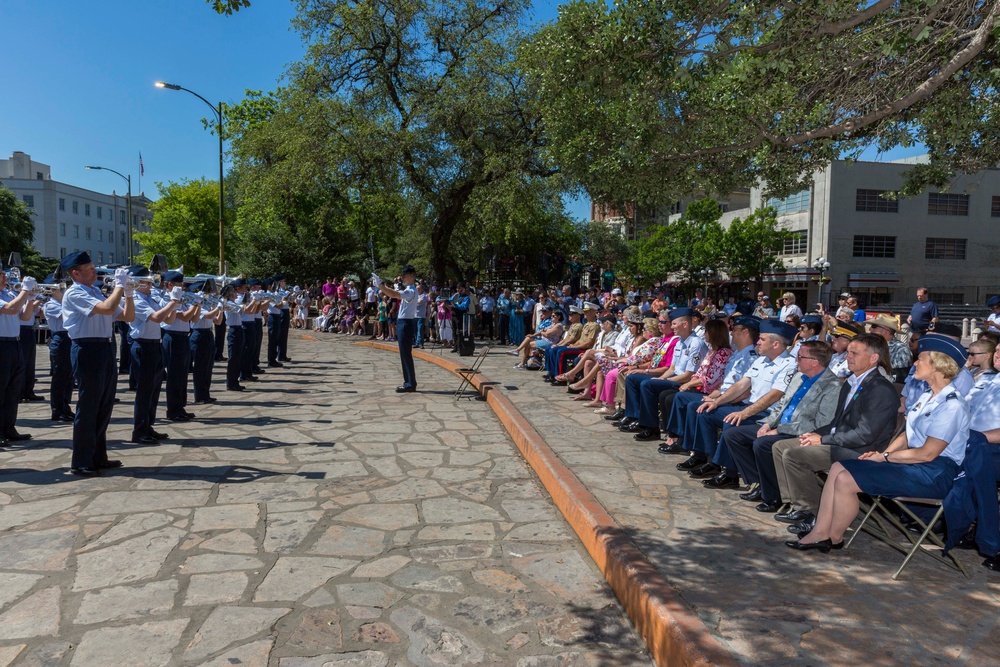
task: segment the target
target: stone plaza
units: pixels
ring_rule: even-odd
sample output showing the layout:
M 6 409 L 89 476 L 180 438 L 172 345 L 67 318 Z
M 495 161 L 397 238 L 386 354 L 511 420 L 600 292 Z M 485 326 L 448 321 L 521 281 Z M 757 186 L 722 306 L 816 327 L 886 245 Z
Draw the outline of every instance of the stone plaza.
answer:
M 225 393 L 216 384 L 218 404 L 193 407 L 197 421 L 158 426 L 172 437 L 156 447 L 126 444 L 131 424 L 131 399 L 122 377 L 109 436 L 113 457 L 122 459 L 125 467 L 94 480 L 69 476 L 71 425 L 50 423 L 47 403 L 22 404 L 17 427 L 35 439 L 0 451 L 0 665 L 94 667 L 210 666 L 215 667 L 375 667 L 391 665 L 651 665 L 650 656 L 599 572 L 487 406 L 479 401 L 453 402 L 454 375 L 419 361 L 421 393 L 397 396 L 398 358 L 383 351 L 347 345 L 338 340 L 293 336 L 290 365 L 267 373 L 244 394 Z M 39 391 L 47 394 L 47 354 L 39 348 Z

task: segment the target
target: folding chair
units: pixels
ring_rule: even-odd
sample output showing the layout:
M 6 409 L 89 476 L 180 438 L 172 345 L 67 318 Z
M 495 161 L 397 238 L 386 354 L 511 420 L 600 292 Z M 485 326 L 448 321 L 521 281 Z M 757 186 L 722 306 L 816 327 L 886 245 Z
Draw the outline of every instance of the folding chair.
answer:
M 491 349 L 491 345 L 485 345 L 481 350 L 471 367 L 464 368 L 460 368 L 455 371 L 462 379 L 460 384 L 454 395 L 454 400 L 458 400 L 463 397 L 471 400 L 472 396 L 464 396 L 465 389 L 472 386 L 472 381 L 476 375 L 480 373 L 480 367 Z M 475 396 L 479 396 L 478 391 Z
M 918 550 L 959 571 L 967 578 L 971 577 L 951 550 L 946 557 L 931 549 L 924 548 L 927 540 L 944 551 L 945 542 L 931 530 L 934 525 L 944 514 L 943 500 L 939 499 L 904 497 L 873 497 L 872 502 L 860 524 L 845 546 L 849 548 L 862 529 L 907 556 L 891 579 L 896 580 Z M 884 502 L 891 502 L 896 507 L 900 509 L 923 530 L 919 536 L 914 536 L 900 520 L 897 513 L 890 511 Z M 938 508 L 932 518 L 926 523 L 908 507 L 908 503 Z M 883 522 L 891 524 L 907 538 L 909 544 L 894 539 Z M 874 527 L 868 524 L 870 517 L 879 527 Z M 877 509 L 881 516 L 875 515 Z

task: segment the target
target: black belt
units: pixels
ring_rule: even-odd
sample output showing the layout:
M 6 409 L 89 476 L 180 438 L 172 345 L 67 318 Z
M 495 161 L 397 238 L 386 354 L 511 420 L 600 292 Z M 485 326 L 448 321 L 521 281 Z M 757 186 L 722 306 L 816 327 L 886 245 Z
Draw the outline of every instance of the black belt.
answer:
M 163 334 L 180 335 L 186 336 L 191 332 L 181 331 L 167 330 L 163 330 Z
M 74 343 L 83 344 L 104 344 L 113 343 L 113 338 L 110 337 L 106 338 L 92 337 L 84 338 L 72 339 Z
M 241 325 L 227 325 L 228 327 L 233 329 L 238 328 L 244 328 L 241 323 Z
M 133 341 L 140 343 L 161 343 L 161 339 L 157 338 L 137 338 Z
M 20 325 L 20 328 L 23 329 L 30 329 L 28 330 L 34 329 L 34 325 Z
M 15 342 L 19 341 L 19 337 L 0 337 L 0 342 Z

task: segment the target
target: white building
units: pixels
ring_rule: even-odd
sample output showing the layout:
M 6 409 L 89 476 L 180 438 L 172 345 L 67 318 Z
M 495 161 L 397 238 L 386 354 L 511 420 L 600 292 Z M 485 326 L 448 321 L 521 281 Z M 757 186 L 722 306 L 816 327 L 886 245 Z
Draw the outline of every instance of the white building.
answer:
M 32 160 L 30 155 L 16 150 L 9 159 L 0 160 L 0 185 L 13 191 L 19 200 L 24 202 L 32 212 L 35 225 L 34 246 L 42 256 L 60 258 L 71 252 L 85 250 L 97 265 L 127 264 L 129 260 L 128 244 L 135 232 L 149 231 L 149 222 L 153 215 L 148 206 L 153 202 L 141 193 L 132 197 L 132 218 L 130 226 L 127 214 L 127 197 L 114 191 L 110 194 L 100 193 L 52 180 L 50 166 Z M 133 238 L 133 255 L 139 252 L 140 248 Z

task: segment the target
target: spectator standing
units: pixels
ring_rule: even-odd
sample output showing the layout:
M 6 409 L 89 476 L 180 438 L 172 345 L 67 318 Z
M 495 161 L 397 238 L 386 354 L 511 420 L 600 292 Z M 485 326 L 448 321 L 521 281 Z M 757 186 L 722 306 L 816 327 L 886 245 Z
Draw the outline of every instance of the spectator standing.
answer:
M 856 297 L 852 296 L 847 299 L 847 308 L 854 311 L 853 321 L 862 323 L 866 323 L 867 316 L 866 312 L 861 308 Z
M 917 300 L 913 305 L 907 320 L 910 325 L 912 330 L 923 332 L 932 328 L 938 321 L 938 309 L 936 304 L 930 300 L 927 288 L 922 287 L 917 289 Z
M 786 292 L 781 295 L 782 306 L 779 315 L 779 319 L 783 322 L 787 322 L 788 317 L 791 315 L 796 315 L 800 321 L 804 314 L 801 309 L 796 303 L 796 296 L 791 292 Z

